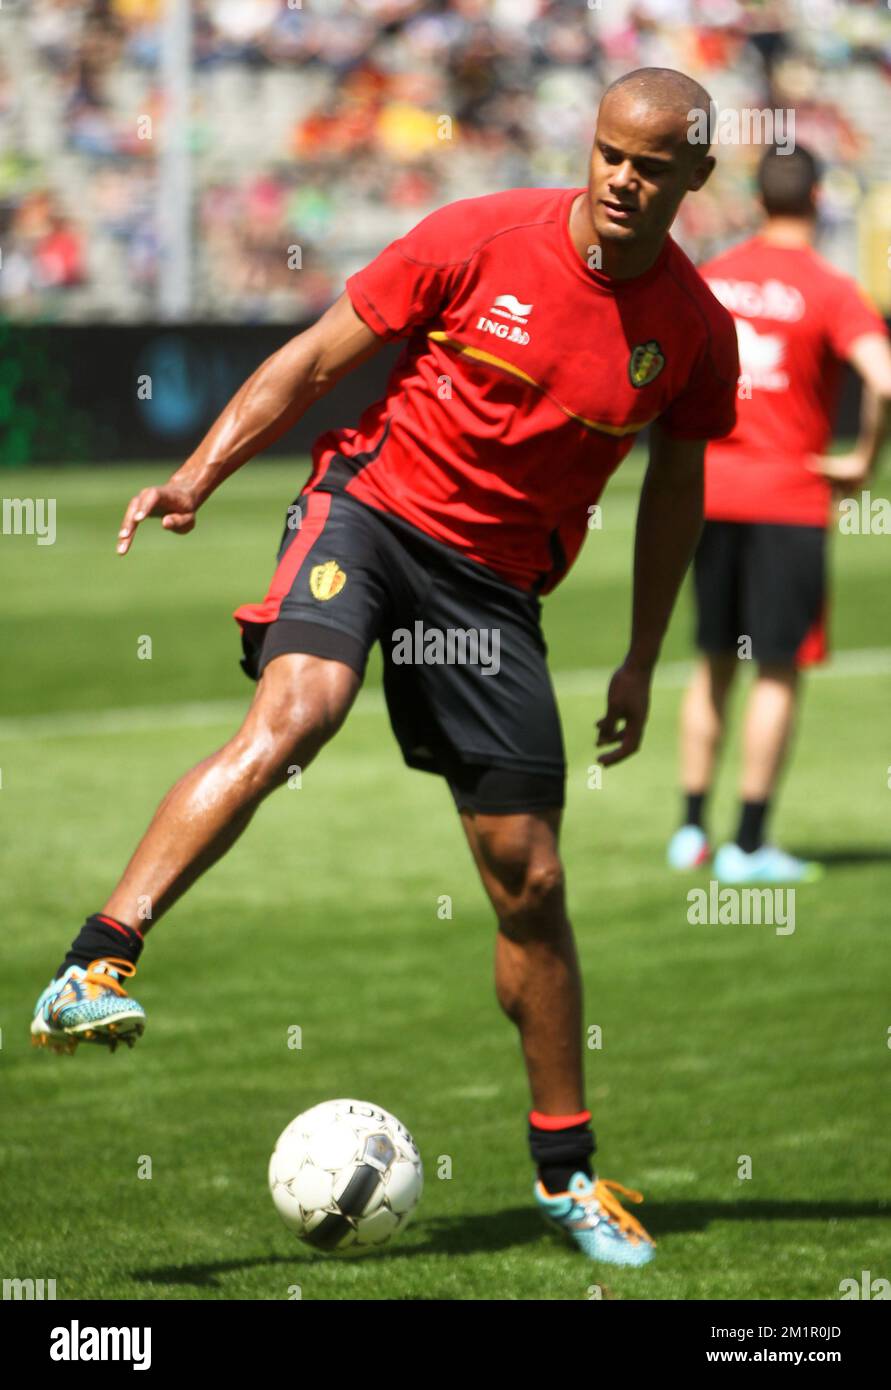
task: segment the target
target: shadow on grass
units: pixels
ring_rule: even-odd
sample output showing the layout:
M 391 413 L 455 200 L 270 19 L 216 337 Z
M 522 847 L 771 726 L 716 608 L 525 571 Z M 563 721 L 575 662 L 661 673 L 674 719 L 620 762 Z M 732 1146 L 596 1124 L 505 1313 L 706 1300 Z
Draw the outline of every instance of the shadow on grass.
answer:
M 670 1234 L 705 1231 L 713 1222 L 816 1221 L 891 1218 L 891 1204 L 874 1201 L 849 1202 L 777 1200 L 742 1200 L 725 1202 L 715 1201 L 646 1202 L 646 1209 L 638 1209 L 655 1240 Z M 526 1207 L 470 1216 L 435 1218 L 414 1229 L 414 1233 L 425 1237 L 416 1244 L 399 1244 L 348 1262 L 370 1268 L 380 1257 L 392 1262 L 433 1254 L 467 1255 L 497 1252 L 538 1241 L 549 1232 L 536 1212 Z M 195 1264 L 165 1266 L 131 1271 L 133 1280 L 149 1285 L 190 1285 L 198 1287 L 219 1287 L 218 1276 L 264 1267 L 285 1266 L 295 1270 L 332 1257 L 311 1252 L 296 1243 L 293 1256 L 276 1254 Z M 551 1232 L 555 1241 L 564 1240 L 557 1232 Z
M 432 1254 L 467 1254 L 495 1252 L 539 1240 L 544 1231 L 543 1223 L 535 1211 L 526 1207 L 467 1217 L 434 1218 L 411 1228 L 412 1233 L 424 1237 L 418 1244 L 398 1244 L 353 1260 L 345 1256 L 343 1263 L 367 1265 L 384 1256 L 390 1261 Z M 281 1265 L 296 1268 L 332 1258 L 315 1252 L 296 1242 L 293 1256 L 272 1255 L 177 1266 L 165 1266 L 130 1271 L 134 1281 L 149 1284 L 181 1284 L 215 1287 L 219 1275 L 261 1267 Z
M 891 850 L 886 846 L 843 847 L 838 849 L 830 849 L 815 847 L 802 847 L 797 845 L 789 851 L 801 859 L 819 862 L 829 868 L 882 862 L 891 863 Z
M 705 1230 L 712 1222 L 816 1221 L 891 1218 L 891 1203 L 874 1200 L 854 1201 L 837 1201 L 758 1200 L 712 1201 L 647 1202 L 644 1207 L 633 1208 L 657 1240 L 662 1235 Z

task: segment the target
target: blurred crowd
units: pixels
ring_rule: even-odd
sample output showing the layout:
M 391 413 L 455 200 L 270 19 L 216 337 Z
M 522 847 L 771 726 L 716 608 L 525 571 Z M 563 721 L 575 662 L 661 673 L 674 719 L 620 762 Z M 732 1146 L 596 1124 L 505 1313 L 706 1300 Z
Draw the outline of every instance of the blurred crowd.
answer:
M 891 183 L 891 10 L 880 0 L 213 0 L 192 0 L 192 84 L 188 136 L 193 182 L 192 318 L 205 320 L 300 321 L 331 302 L 349 273 L 434 207 L 453 199 L 513 186 L 582 184 L 599 94 L 617 74 L 645 64 L 679 67 L 703 80 L 720 108 L 795 109 L 797 140 L 817 150 L 828 169 L 821 208 L 822 238 L 828 254 L 846 269 L 863 271 L 864 232 L 887 217 Z M 158 152 L 164 131 L 161 26 L 165 0 L 3 0 L 0 12 L 0 312 L 17 319 L 130 321 L 157 316 L 160 265 Z M 761 149 L 731 142 L 718 146 L 719 173 L 703 192 L 687 200 L 674 233 L 694 258 L 708 256 L 753 227 L 750 175 Z

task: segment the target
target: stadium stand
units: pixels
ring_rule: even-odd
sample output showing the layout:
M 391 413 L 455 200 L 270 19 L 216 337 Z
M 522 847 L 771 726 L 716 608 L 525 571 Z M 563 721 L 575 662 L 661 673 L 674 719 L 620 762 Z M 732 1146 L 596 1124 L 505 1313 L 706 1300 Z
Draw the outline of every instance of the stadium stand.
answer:
M 678 66 L 701 77 L 721 109 L 795 109 L 797 137 L 819 150 L 830 168 L 822 211 L 824 252 L 843 268 L 861 274 L 887 309 L 887 268 L 874 249 L 891 241 L 891 10 L 871 0 L 443 0 L 194 0 L 192 148 L 195 228 L 191 315 L 195 320 L 270 323 L 306 320 L 332 300 L 346 275 L 435 206 L 459 197 L 520 185 L 581 182 L 599 94 L 614 76 L 637 65 Z M 159 0 L 3 0 L 0 72 L 0 312 L 15 321 L 128 323 L 158 316 L 157 154 L 164 117 L 159 74 Z M 675 234 L 694 257 L 710 256 L 752 226 L 749 173 L 761 149 L 745 142 L 719 145 L 719 174 L 701 195 L 688 201 Z

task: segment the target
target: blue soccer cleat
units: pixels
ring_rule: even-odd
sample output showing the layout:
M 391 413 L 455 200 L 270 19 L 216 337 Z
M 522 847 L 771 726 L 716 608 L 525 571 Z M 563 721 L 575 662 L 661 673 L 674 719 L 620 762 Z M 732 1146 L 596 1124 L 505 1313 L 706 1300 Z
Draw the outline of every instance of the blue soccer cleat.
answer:
M 57 1052 L 72 1054 L 80 1041 L 102 1044 L 114 1051 L 121 1041 L 132 1047 L 145 1028 L 145 1011 L 139 1003 L 127 995 L 120 981 L 121 977 L 133 977 L 136 968 L 128 961 L 110 957 L 93 961 L 86 969 L 73 964 L 58 978 L 50 982 L 37 1001 L 30 1030 L 33 1046 L 46 1046 Z
M 713 866 L 715 877 L 721 882 L 734 884 L 751 883 L 779 884 L 816 881 L 824 875 L 821 864 L 800 859 L 786 853 L 775 846 L 765 845 L 750 853 L 745 852 L 736 844 L 731 842 L 721 846 L 716 853 Z
M 588 1258 L 605 1263 L 624 1266 L 642 1266 L 655 1258 L 655 1243 L 643 1227 L 620 1203 L 614 1193 L 619 1192 L 636 1203 L 644 1201 L 641 1194 L 609 1180 L 590 1179 L 580 1171 L 572 1177 L 566 1193 L 550 1194 L 538 1180 L 534 1187 L 535 1197 L 547 1221 L 570 1236 Z
M 698 826 L 687 824 L 676 830 L 669 843 L 667 853 L 667 861 L 672 870 L 687 871 L 695 869 L 705 864 L 709 858 L 710 850 L 705 832 Z

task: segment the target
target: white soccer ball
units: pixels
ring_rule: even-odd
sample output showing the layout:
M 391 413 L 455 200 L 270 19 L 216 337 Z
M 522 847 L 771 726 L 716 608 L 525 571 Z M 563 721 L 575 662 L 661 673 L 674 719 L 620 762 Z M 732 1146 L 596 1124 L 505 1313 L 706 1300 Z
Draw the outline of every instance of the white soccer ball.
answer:
M 269 1185 L 277 1211 L 290 1230 L 313 1248 L 326 1253 L 358 1254 L 383 1245 L 406 1225 L 421 1195 L 423 1180 L 422 1160 L 411 1135 L 396 1117 L 375 1105 L 350 1099 L 323 1102 L 298 1115 L 279 1136 L 269 1164 Z

